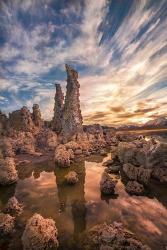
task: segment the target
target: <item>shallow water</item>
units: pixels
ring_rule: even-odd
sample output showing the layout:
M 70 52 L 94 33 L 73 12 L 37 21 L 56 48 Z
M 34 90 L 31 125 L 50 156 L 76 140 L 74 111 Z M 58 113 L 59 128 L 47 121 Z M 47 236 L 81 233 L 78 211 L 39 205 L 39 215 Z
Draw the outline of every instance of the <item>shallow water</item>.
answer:
M 21 242 L 20 238 L 25 226 L 25 222 L 36 212 L 47 218 L 50 217 L 54 219 L 59 232 L 59 241 L 62 249 L 77 249 L 76 244 L 78 241 L 80 233 L 89 228 L 99 223 L 107 221 L 117 221 L 121 222 L 129 229 L 137 235 L 143 242 L 147 244 L 153 249 L 164 249 L 167 244 L 167 205 L 166 186 L 155 183 L 151 183 L 151 191 L 148 196 L 131 196 L 125 192 L 123 183 L 124 178 L 119 175 L 118 183 L 116 187 L 116 195 L 108 197 L 102 197 L 99 188 L 100 179 L 104 169 L 102 163 L 111 157 L 109 153 L 107 157 L 95 156 L 91 156 L 84 161 L 73 164 L 70 168 L 61 169 L 54 166 L 53 161 L 33 164 L 18 168 L 19 176 L 19 180 L 17 184 L 7 188 L 0 188 L 0 209 L 3 209 L 9 198 L 14 195 L 25 205 L 23 213 L 16 221 L 17 229 L 13 238 L 7 240 L 9 244 L 4 243 L 4 249 L 21 249 Z M 75 170 L 79 175 L 79 182 L 73 186 L 68 186 L 64 181 L 64 177 L 70 170 Z

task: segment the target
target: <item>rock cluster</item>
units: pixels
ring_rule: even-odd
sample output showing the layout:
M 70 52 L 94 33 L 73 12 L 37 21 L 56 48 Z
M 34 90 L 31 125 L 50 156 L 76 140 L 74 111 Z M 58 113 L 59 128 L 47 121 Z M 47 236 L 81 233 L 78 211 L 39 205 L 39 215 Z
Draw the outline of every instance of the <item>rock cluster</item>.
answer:
M 13 183 L 17 181 L 18 177 L 17 172 L 15 167 L 15 163 L 13 158 L 6 158 L 4 159 L 0 159 L 0 185 L 8 185 Z
M 14 224 L 15 218 L 8 214 L 0 213 L 0 237 L 6 236 L 9 235 L 14 232 Z
M 20 110 L 13 111 L 12 113 L 9 113 L 9 126 L 15 130 L 19 131 L 23 131 L 30 132 L 34 130 L 34 123 L 33 123 L 31 114 L 27 107 L 23 106 Z
M 18 201 L 15 196 L 13 197 L 12 197 L 9 199 L 7 204 L 5 208 L 5 213 L 7 213 L 13 216 L 19 215 L 21 214 L 23 209 L 23 205 L 20 203 Z
M 128 193 L 136 195 L 142 195 L 144 192 L 144 186 L 136 181 L 129 181 L 126 186 L 125 188 Z
M 58 145 L 55 151 L 55 156 L 54 158 L 55 162 L 58 166 L 65 167 L 69 167 L 70 165 L 70 158 L 71 154 L 70 153 L 63 144 L 59 144 L 61 145 Z
M 48 129 L 43 129 L 37 134 L 36 139 L 36 143 L 37 147 L 39 147 L 41 149 L 50 150 L 54 150 L 56 147 L 58 143 L 58 141 L 57 134 L 51 130 L 47 128 Z
M 142 183 L 146 185 L 148 184 L 151 176 L 151 171 L 150 169 L 146 169 L 142 167 L 137 167 L 129 163 L 127 163 L 123 165 L 123 170 L 124 172 L 130 180 L 135 180 Z
M 115 250 L 119 249 L 121 250 L 125 249 L 126 250 L 130 249 L 137 250 L 150 250 L 150 248 L 143 244 L 136 238 L 134 234 L 124 228 L 121 223 L 114 222 L 113 224 L 106 224 L 106 223 L 95 226 L 87 232 L 87 233 L 84 237 L 82 244 L 82 249 L 85 250 L 94 250 L 92 249 L 101 250 Z
M 102 193 L 103 194 L 107 195 L 111 195 L 115 193 L 115 187 L 117 183 L 117 180 L 113 179 L 110 175 L 105 172 L 104 172 L 101 179 L 100 184 L 100 189 Z
M 55 222 L 51 219 L 44 219 L 41 215 L 37 214 L 34 214 L 28 221 L 25 228 L 24 232 L 22 236 L 22 240 L 23 248 L 25 250 L 44 250 L 57 249 L 59 245 L 57 238 L 58 234 L 57 227 L 56 229 Z

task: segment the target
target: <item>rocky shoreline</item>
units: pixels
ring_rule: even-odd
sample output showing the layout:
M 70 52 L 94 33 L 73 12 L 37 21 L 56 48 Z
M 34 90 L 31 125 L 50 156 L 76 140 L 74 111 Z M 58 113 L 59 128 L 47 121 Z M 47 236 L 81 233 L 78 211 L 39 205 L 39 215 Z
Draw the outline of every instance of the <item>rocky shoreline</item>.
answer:
M 80 110 L 78 73 L 68 65 L 66 65 L 67 79 L 67 91 L 65 101 L 60 85 L 56 84 L 56 88 L 54 114 L 52 121 L 48 122 L 42 121 L 41 112 L 38 104 L 34 104 L 32 113 L 25 107 L 11 113 L 8 117 L 1 113 L 0 114 L 0 186 L 6 186 L 15 183 L 18 179 L 17 166 L 21 167 L 25 164 L 36 162 L 40 163 L 45 160 L 54 160 L 55 164 L 55 168 L 67 168 L 78 159 L 85 158 L 92 154 L 105 156 L 109 150 L 111 154 L 110 159 L 104 163 L 105 169 L 100 182 L 100 190 L 103 195 L 114 195 L 117 183 L 117 179 L 113 179 L 112 174 L 118 175 L 122 173 L 126 176 L 125 188 L 128 193 L 134 195 L 144 195 L 147 190 L 152 179 L 155 179 L 161 183 L 167 183 L 167 144 L 156 140 L 155 138 L 147 139 L 140 135 L 134 135 L 116 134 L 115 128 L 103 127 L 98 124 L 93 125 L 83 126 L 82 115 Z M 116 223 L 111 225 L 104 224 L 97 227 L 88 233 L 88 246 L 81 249 L 98 249 L 102 250 L 117 249 L 149 249 L 136 239 L 120 225 Z M 23 250 L 38 249 L 57 249 L 59 245 L 58 240 L 58 232 L 55 222 L 51 219 L 44 219 L 40 214 L 36 214 L 28 220 L 22 238 Z M 14 233 L 15 219 L 21 213 L 24 208 L 24 204 L 20 204 L 14 196 L 9 201 L 6 210 L 0 212 L 0 236 L 5 237 L 10 234 Z M 75 185 L 79 180 L 76 172 L 72 171 L 64 178 L 68 185 Z

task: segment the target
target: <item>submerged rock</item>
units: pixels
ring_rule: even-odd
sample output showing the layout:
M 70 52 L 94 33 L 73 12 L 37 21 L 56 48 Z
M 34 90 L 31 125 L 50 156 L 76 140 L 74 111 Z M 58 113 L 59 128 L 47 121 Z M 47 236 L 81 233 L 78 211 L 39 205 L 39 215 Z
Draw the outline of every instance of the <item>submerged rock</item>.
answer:
M 8 214 L 6 214 L 0 213 L 0 235 L 1 237 L 6 236 L 14 232 L 14 224 L 15 218 Z
M 5 213 L 8 213 L 13 216 L 14 215 L 19 215 L 21 214 L 23 209 L 23 205 L 20 203 L 18 201 L 15 196 L 9 199 L 7 204 L 5 208 Z
M 144 186 L 136 181 L 129 181 L 126 186 L 125 188 L 128 193 L 136 195 L 140 195 L 144 193 Z
M 113 179 L 110 175 L 104 172 L 101 179 L 100 184 L 100 189 L 103 194 L 107 195 L 111 195 L 115 193 L 115 187 L 117 183 L 117 180 Z
M 123 170 L 124 172 L 130 180 L 135 180 L 145 184 L 146 185 L 148 184 L 151 176 L 151 170 L 149 169 L 145 169 L 142 167 L 136 167 L 133 165 L 129 163 L 123 165 Z
M 74 171 L 70 171 L 65 177 L 66 182 L 69 184 L 76 184 L 77 183 L 79 179 L 78 178 L 78 174 Z
M 23 249 L 26 250 L 46 250 L 57 249 L 59 245 L 57 237 L 58 236 L 58 232 L 56 226 L 55 227 L 55 222 L 51 219 L 45 219 L 39 214 L 34 214 L 28 221 L 26 225 L 25 229 L 23 233 L 22 238 Z
M 138 240 L 134 234 L 124 228 L 121 223 L 114 222 L 113 224 L 106 224 L 106 223 L 95 226 L 91 229 L 83 236 L 82 247 L 83 250 L 95 250 L 93 249 L 100 250 L 151 250 L 150 248 L 143 244 Z
M 18 177 L 17 172 L 15 167 L 15 163 L 13 158 L 7 158 L 5 159 L 0 159 L 0 185 L 8 185 L 13 183 L 17 181 Z
M 63 144 L 59 144 L 61 145 L 58 145 L 55 151 L 55 159 L 54 157 L 55 162 L 58 166 L 65 167 L 71 166 L 70 165 L 70 159 L 71 155 L 69 151 L 67 151 L 65 146 Z

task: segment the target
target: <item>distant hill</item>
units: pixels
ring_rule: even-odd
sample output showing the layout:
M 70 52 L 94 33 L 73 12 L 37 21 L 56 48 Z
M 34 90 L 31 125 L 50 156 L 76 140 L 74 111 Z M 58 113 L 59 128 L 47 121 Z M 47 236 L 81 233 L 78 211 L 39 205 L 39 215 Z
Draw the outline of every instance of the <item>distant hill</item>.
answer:
M 158 118 L 151 120 L 146 123 L 142 125 L 122 125 L 118 127 L 117 126 L 117 130 L 121 131 L 126 130 L 124 131 L 133 130 L 148 129 L 154 129 L 163 128 L 167 128 L 167 119 L 164 117 L 158 117 Z

